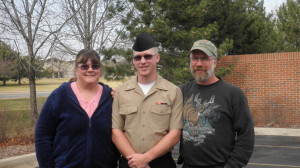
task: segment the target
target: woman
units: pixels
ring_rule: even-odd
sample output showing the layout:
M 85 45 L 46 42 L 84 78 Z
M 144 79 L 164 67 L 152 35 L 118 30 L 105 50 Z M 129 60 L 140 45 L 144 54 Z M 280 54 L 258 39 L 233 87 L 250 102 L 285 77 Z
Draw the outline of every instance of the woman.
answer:
M 101 68 L 101 63 L 99 55 L 94 50 L 84 49 L 77 54 L 75 62 L 75 71 L 76 77 L 68 82 L 63 84 L 51 93 L 42 109 L 36 128 L 35 137 L 35 142 L 37 159 L 40 167 L 53 167 L 100 168 L 116 168 L 119 154 L 112 142 L 111 137 L 112 124 L 111 120 L 112 104 L 111 88 L 99 81 Z

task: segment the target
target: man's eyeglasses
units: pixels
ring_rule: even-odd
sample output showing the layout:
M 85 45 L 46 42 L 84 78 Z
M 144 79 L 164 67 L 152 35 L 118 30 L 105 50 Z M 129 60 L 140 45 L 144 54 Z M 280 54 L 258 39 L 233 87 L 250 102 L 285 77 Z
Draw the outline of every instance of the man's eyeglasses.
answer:
M 143 56 L 137 55 L 133 57 L 134 62 L 135 61 L 141 61 L 142 57 L 144 57 L 145 60 L 151 60 L 153 57 L 154 56 L 158 54 L 152 55 L 148 54 Z
M 191 57 L 190 60 L 192 63 L 198 63 L 198 61 L 200 61 L 204 63 L 206 63 L 210 61 L 211 60 L 213 60 L 213 58 L 205 57 L 206 58 L 196 57 Z
M 100 69 L 100 65 L 96 64 L 91 65 L 83 64 L 77 67 L 80 68 L 82 70 L 88 70 L 91 66 L 92 70 L 99 70 Z

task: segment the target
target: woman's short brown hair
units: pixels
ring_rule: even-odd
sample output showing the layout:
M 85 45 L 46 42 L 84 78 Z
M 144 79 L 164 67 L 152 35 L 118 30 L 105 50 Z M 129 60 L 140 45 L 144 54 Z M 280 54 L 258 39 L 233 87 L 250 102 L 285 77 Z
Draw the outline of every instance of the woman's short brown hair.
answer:
M 101 69 L 102 65 L 99 54 L 94 50 L 90 49 L 82 49 L 76 56 L 75 62 L 75 66 L 77 67 L 79 63 L 83 63 L 84 64 L 90 59 L 92 62 L 92 64 L 96 64 L 101 66 L 100 67 Z
M 100 66 L 100 69 L 102 69 L 102 65 L 99 54 L 94 50 L 90 49 L 82 49 L 81 52 L 80 50 L 76 56 L 75 61 L 75 71 L 76 69 L 80 63 L 84 64 L 88 62 L 88 60 L 91 60 L 92 64 L 96 64 Z M 77 80 L 76 77 L 74 77 L 69 80 L 71 81 L 75 81 Z

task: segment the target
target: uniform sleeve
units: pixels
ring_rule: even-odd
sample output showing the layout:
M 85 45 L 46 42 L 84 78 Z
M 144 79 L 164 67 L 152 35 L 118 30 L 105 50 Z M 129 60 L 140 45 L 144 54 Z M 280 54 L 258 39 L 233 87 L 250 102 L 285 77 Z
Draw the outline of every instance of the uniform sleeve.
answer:
M 119 110 L 120 110 L 119 105 L 119 92 L 117 89 L 116 92 L 113 102 L 112 113 L 112 128 L 117 129 L 124 130 L 124 118 L 120 115 Z
M 174 101 L 172 107 L 172 111 L 170 121 L 169 130 L 176 129 L 182 129 L 183 127 L 183 118 L 182 114 L 183 110 L 183 100 L 182 93 L 180 89 L 181 88 L 176 87 L 175 93 L 176 93 Z
M 254 147 L 254 126 L 247 100 L 245 96 L 241 90 L 239 90 L 240 95 L 236 96 L 235 96 L 233 104 L 234 117 L 233 118 L 234 121 L 233 126 L 235 131 L 237 135 L 236 141 L 233 152 L 232 152 L 227 164 L 226 163 L 225 168 L 233 168 L 242 167 L 246 166 L 252 154 Z
M 44 105 L 42 109 L 36 126 L 35 133 L 35 144 L 37 160 L 39 164 L 39 167 L 43 168 L 44 167 L 54 167 L 53 151 L 52 147 L 56 132 L 56 128 L 58 124 L 58 120 L 54 112 L 54 101 L 56 100 L 54 95 L 50 95 Z

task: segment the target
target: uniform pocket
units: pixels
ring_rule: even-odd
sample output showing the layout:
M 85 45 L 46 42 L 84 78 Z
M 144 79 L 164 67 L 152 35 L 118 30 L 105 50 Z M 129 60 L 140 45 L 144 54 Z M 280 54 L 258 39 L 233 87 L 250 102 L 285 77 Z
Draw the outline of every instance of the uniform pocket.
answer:
M 158 105 L 151 107 L 150 112 L 151 112 L 150 115 L 151 120 L 149 124 L 153 129 L 162 131 L 164 130 L 168 130 L 169 128 L 169 122 L 171 114 L 171 107 L 167 105 Z
M 125 120 L 125 124 L 124 129 L 128 129 L 133 128 L 138 125 L 138 109 L 135 105 L 134 107 L 126 107 L 120 108 L 120 112 L 119 112 Z

